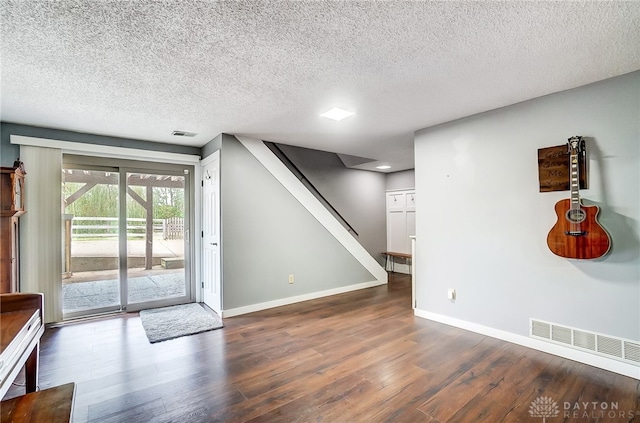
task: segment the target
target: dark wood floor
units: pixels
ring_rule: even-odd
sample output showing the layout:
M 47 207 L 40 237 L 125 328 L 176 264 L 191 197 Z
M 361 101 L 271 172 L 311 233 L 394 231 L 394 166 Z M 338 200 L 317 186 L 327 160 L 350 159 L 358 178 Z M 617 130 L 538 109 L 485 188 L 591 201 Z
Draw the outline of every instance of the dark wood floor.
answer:
M 68 325 L 47 330 L 42 340 L 40 385 L 42 389 L 72 381 L 78 382 L 73 421 L 126 422 L 243 422 L 248 421 L 283 422 L 302 421 L 329 422 L 543 422 L 542 416 L 531 417 L 529 405 L 543 395 L 557 402 L 559 414 L 546 422 L 640 422 L 640 381 L 413 316 L 410 306 L 410 285 L 407 277 L 393 274 L 389 285 L 358 291 L 224 320 L 224 329 L 149 345 L 137 314 Z M 564 416 L 564 403 L 579 404 L 579 415 Z M 615 417 L 602 409 L 602 403 L 618 403 Z

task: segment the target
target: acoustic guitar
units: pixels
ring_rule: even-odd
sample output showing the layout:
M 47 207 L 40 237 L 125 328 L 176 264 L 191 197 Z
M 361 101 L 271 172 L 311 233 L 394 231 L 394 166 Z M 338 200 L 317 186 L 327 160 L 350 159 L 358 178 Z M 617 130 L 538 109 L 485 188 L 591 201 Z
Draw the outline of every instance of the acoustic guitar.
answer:
M 585 144 L 582 137 L 576 136 L 568 139 L 570 188 L 570 198 L 561 200 L 555 204 L 555 210 L 557 217 L 557 221 L 547 236 L 547 243 L 550 250 L 555 254 L 561 257 L 575 259 L 594 259 L 604 256 L 610 250 L 611 244 L 609 235 L 597 220 L 600 209 L 596 205 L 587 206 L 583 205 L 579 193 L 579 154 L 585 154 Z

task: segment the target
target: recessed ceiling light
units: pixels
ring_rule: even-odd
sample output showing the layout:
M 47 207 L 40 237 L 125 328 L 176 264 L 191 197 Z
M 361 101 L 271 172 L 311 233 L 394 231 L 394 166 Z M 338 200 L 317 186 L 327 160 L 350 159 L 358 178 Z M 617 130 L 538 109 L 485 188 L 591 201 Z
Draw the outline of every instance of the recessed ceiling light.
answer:
M 356 113 L 335 107 L 326 112 L 320 115 L 320 116 L 337 121 L 341 121 L 347 117 L 354 115 Z
M 377 166 L 376 169 L 384 170 L 389 169 L 392 167 L 388 165 L 380 165 L 382 166 Z

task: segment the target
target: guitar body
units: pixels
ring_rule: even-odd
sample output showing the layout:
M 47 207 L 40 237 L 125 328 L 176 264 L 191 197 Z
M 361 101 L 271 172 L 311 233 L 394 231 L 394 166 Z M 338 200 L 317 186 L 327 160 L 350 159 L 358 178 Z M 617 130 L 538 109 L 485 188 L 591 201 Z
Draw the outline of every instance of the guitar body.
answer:
M 561 257 L 575 259 L 595 259 L 603 256 L 610 250 L 611 244 L 610 238 L 608 234 L 597 220 L 599 211 L 599 207 L 594 205 L 590 206 L 585 206 L 580 203 L 580 208 L 584 213 L 583 219 L 578 223 L 570 221 L 571 199 L 565 199 L 556 203 L 555 210 L 557 217 L 557 222 L 550 231 L 547 237 L 547 243 L 550 250 L 555 254 Z

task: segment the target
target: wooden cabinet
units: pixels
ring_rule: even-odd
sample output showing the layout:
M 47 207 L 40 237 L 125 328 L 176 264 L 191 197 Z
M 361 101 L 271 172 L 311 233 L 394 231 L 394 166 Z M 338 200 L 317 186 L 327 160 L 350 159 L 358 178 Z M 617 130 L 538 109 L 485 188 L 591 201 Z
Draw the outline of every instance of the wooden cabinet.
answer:
M 25 171 L 21 162 L 16 162 L 13 167 L 0 167 L 0 293 L 18 292 L 19 288 L 19 217 L 26 212 L 24 201 Z
M 0 217 L 6 217 L 19 216 L 25 212 L 24 197 L 24 182 L 26 173 L 22 162 L 16 162 L 13 167 L 1 167 L 0 192 Z

